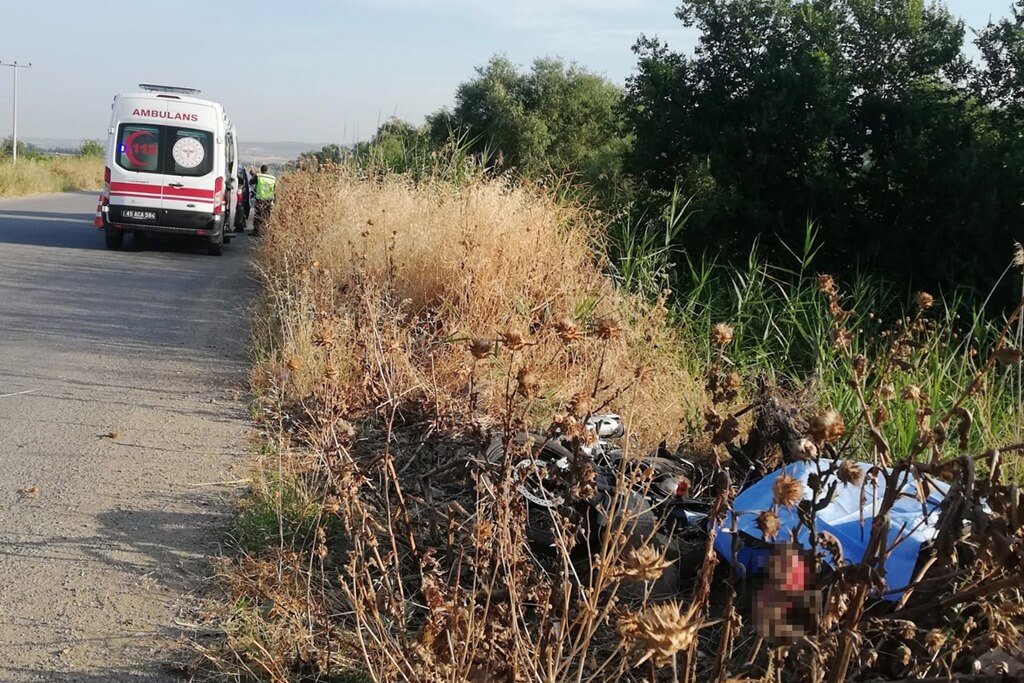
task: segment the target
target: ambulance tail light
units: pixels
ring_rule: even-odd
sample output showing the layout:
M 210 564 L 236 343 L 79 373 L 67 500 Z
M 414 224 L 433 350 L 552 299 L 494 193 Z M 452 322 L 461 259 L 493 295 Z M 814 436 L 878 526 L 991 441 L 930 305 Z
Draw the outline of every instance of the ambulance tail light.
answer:
M 215 182 L 214 195 L 214 214 L 221 214 L 223 211 L 223 207 L 225 195 L 224 192 L 224 181 L 223 177 L 218 177 Z

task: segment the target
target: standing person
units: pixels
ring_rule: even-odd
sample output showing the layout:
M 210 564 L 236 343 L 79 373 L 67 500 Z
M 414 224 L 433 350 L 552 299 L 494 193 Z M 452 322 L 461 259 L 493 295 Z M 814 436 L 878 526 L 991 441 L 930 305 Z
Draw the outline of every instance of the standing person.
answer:
M 255 192 L 255 212 L 253 234 L 258 235 L 263 223 L 268 219 L 273 206 L 275 195 L 276 178 L 268 172 L 268 165 L 262 164 L 260 173 L 256 175 Z

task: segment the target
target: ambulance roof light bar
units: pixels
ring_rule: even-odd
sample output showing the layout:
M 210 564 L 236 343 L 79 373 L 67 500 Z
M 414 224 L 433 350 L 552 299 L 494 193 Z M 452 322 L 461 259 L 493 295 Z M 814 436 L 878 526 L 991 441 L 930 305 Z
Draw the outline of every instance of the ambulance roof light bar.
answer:
M 173 93 L 187 95 L 199 94 L 201 90 L 192 88 L 173 86 L 169 86 L 150 84 L 139 84 L 140 88 L 145 91 L 152 92 Z

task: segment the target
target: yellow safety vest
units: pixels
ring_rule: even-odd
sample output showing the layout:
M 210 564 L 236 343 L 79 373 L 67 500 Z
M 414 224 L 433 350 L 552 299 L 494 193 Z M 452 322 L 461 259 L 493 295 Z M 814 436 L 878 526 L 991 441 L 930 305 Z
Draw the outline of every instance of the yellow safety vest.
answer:
M 275 197 L 275 190 L 276 180 L 274 176 L 267 174 L 258 174 L 256 183 L 255 198 L 259 200 L 273 200 Z

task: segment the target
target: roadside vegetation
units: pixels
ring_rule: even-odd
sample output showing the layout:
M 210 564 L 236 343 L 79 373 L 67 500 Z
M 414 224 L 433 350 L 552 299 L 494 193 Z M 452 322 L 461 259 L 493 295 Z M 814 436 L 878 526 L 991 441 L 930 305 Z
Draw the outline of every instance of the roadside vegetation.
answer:
M 218 680 L 453 681 L 949 680 L 956 675 L 996 676 L 1019 665 L 1024 609 L 1024 525 L 1021 494 L 1024 249 L 1015 242 L 1021 198 L 1007 160 L 1020 152 L 1009 127 L 1017 107 L 1015 62 L 1004 57 L 1023 48 L 1024 8 L 979 32 L 980 67 L 963 60 L 964 26 L 939 6 L 915 2 L 683 2 L 678 17 L 701 30 L 701 49 L 691 58 L 642 38 L 637 74 L 623 91 L 574 66 L 543 59 L 525 74 L 498 57 L 458 90 L 455 106 L 419 127 L 393 120 L 355 150 L 331 146 L 300 159 L 281 183 L 278 206 L 254 258 L 264 288 L 253 315 L 253 413 L 261 432 L 252 478 L 231 535 L 232 553 L 218 563 L 227 602 L 216 620 L 225 637 L 199 647 L 202 674 Z M 581 549 L 574 515 L 557 515 L 551 548 L 528 542 L 511 435 L 521 430 L 569 434 L 579 448 L 587 415 L 607 410 L 621 413 L 628 428 L 626 463 L 661 443 L 712 469 L 710 535 L 673 550 L 636 534 L 630 514 L 614 515 L 594 542 Z M 711 544 L 732 525 L 733 496 L 720 465 L 751 449 L 771 467 L 806 461 L 817 467 L 809 509 L 798 501 L 804 491 L 783 477 L 757 519 L 762 541 L 774 542 L 783 510 L 797 509 L 811 544 L 812 575 L 833 566 L 799 595 L 808 617 L 784 633 L 770 609 L 773 586 L 747 585 Z M 949 487 L 933 541 L 922 553 L 920 571 L 907 587 L 886 584 L 887 526 L 866 524 L 864 557 L 839 557 L 836 538 L 817 533 L 811 508 L 840 486 L 879 500 L 884 521 L 909 479 Z M 572 497 L 586 500 L 595 482 L 593 469 L 574 467 Z M 620 471 L 613 502 L 650 483 Z M 974 161 L 967 167 L 933 146 L 948 143 Z M 506 446 L 504 458 L 485 457 L 495 438 Z M 904 592 L 898 604 L 876 599 L 886 589 Z M 948 202 L 959 189 L 972 200 L 962 208 Z
M 49 155 L 19 143 L 18 160 L 16 165 L 11 160 L 11 142 L 8 138 L 0 147 L 0 197 L 10 197 L 41 193 L 66 192 L 80 190 L 98 190 L 102 187 L 103 175 L 102 145 L 93 141 L 87 141 L 76 155 Z
M 881 612 L 866 599 L 876 558 L 850 558 L 849 573 L 829 587 L 821 621 L 797 643 L 778 639 L 742 605 L 744 589 L 727 581 L 710 544 L 690 550 L 685 572 L 663 548 L 631 542 L 628 517 L 609 527 L 584 562 L 574 544 L 570 516 L 553 548 L 540 551 L 524 538 L 525 510 L 508 462 L 489 462 L 482 456 L 491 437 L 524 428 L 574 429 L 591 412 L 609 408 L 625 416 L 636 455 L 662 441 L 713 464 L 758 434 L 768 456 L 782 463 L 790 446 L 764 426 L 778 404 L 813 449 L 958 482 L 963 453 L 977 454 L 988 501 L 1013 501 L 1020 438 L 1017 312 L 1005 321 L 961 320 L 924 292 L 905 300 L 907 314 L 884 318 L 871 310 L 887 302 L 882 289 L 846 289 L 811 268 L 774 269 L 753 258 L 745 272 L 703 263 L 676 301 L 628 291 L 603 255 L 602 223 L 593 214 L 548 192 L 488 173 L 462 154 L 421 178 L 367 167 L 331 167 L 289 175 L 255 263 L 265 285 L 254 319 L 253 385 L 263 447 L 231 538 L 237 554 L 219 565 L 229 600 L 222 644 L 202 647 L 203 659 L 222 675 L 267 680 L 721 680 L 736 676 L 824 680 L 839 665 L 855 677 L 947 675 L 994 650 L 1010 661 L 1018 640 L 1021 530 L 997 509 L 999 549 L 972 534 L 953 534 L 942 552 L 973 552 L 967 567 L 936 561 L 953 578 L 938 592 L 926 581 L 900 611 Z M 853 468 L 843 486 L 877 477 L 880 497 L 899 490 L 895 481 Z M 725 525 L 730 496 L 718 496 L 714 524 Z M 655 265 L 661 257 L 652 250 L 636 255 Z M 1020 279 L 1020 254 L 1006 276 Z M 578 495 L 585 495 L 589 474 L 581 472 Z

